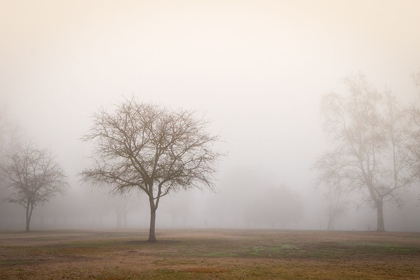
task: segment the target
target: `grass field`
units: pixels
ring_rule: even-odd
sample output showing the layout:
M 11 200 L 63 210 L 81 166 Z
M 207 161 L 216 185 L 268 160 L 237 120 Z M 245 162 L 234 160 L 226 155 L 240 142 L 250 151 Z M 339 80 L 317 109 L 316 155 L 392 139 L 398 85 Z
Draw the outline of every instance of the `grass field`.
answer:
M 159 241 L 154 244 L 147 243 L 147 230 L 113 231 L 46 231 L 26 233 L 22 232 L 0 232 L 0 279 L 420 279 L 420 233 L 335 232 L 311 231 L 245 230 L 165 230 L 159 229 L 157 237 Z

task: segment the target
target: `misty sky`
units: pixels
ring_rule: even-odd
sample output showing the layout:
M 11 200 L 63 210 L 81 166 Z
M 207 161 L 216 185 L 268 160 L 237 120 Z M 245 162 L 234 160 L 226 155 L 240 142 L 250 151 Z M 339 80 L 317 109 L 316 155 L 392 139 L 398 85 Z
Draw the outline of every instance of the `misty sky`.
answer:
M 302 191 L 312 190 L 315 176 L 308 170 L 327 145 L 320 125 L 319 104 L 321 96 L 329 91 L 343 91 L 342 78 L 352 73 L 363 72 L 377 89 L 389 88 L 404 101 L 417 100 L 419 91 L 411 80 L 411 74 L 420 68 L 420 1 L 391 1 L 381 0 L 359 1 L 88 1 L 24 1 L 0 0 L 0 102 L 6 105 L 9 114 L 21 127 L 26 137 L 43 147 L 51 147 L 65 170 L 73 187 L 78 187 L 77 175 L 86 165 L 90 150 L 89 145 L 82 143 L 79 138 L 91 127 L 91 116 L 98 108 L 122 101 L 124 96 L 136 95 L 140 101 L 161 103 L 167 107 L 199 110 L 212 120 L 212 131 L 221 135 L 225 142 L 220 144 L 220 148 L 230 154 L 220 162 L 220 173 L 240 166 L 255 170 L 272 178 L 275 184 L 284 184 Z

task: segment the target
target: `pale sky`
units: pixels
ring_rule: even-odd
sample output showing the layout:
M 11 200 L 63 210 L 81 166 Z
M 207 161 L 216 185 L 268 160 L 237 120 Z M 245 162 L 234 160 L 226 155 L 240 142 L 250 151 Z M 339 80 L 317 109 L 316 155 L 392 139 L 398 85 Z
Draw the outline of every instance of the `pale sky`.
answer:
M 78 140 L 90 126 L 90 117 L 97 108 L 121 101 L 123 96 L 136 95 L 140 100 L 205 112 L 207 117 L 213 120 L 212 129 L 227 141 L 220 146 L 230 155 L 221 162 L 221 173 L 237 166 L 244 165 L 272 175 L 276 181 L 304 190 L 313 186 L 313 174 L 308 170 L 325 147 L 319 116 L 319 103 L 322 95 L 333 90 L 342 91 L 341 79 L 352 73 L 363 72 L 377 89 L 389 88 L 404 100 L 415 100 L 419 90 L 415 88 L 410 75 L 420 67 L 420 1 L 228 1 L 42 1 L 0 0 L 0 101 L 6 103 L 9 111 L 26 133 L 27 137 L 42 146 L 49 146 L 55 151 L 71 179 L 84 167 L 83 158 L 89 156 L 89 148 Z

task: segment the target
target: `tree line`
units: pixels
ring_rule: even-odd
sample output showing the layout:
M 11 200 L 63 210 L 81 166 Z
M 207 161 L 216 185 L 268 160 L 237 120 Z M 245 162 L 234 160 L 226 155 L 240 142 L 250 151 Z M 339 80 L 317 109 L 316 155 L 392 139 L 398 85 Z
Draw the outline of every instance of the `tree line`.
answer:
M 82 180 L 96 185 L 112 187 L 116 193 L 122 194 L 136 188 L 148 196 L 150 212 L 149 242 L 156 242 L 155 228 L 156 214 L 161 198 L 172 192 L 194 188 L 213 188 L 214 176 L 219 158 L 223 155 L 215 150 L 214 146 L 219 139 L 219 135 L 212 135 L 206 131 L 209 123 L 205 118 L 197 116 L 195 112 L 184 110 L 172 110 L 159 105 L 143 103 L 131 98 L 113 106 L 112 110 L 102 109 L 95 113 L 91 130 L 83 136 L 83 140 L 94 142 L 95 146 L 92 157 L 92 165 L 80 173 Z M 26 231 L 30 231 L 30 221 L 35 207 L 46 202 L 56 194 L 63 193 L 66 185 L 64 173 L 51 152 L 26 143 L 26 145 L 20 145 L 10 154 L 6 156 L 6 162 L 2 166 L 2 172 L 5 177 L 5 185 L 10 191 L 7 201 L 19 204 L 26 208 Z
M 349 193 L 360 193 L 359 205 L 368 205 L 377 210 L 377 231 L 385 231 L 385 225 L 383 208 L 386 203 L 394 203 L 400 207 L 403 202 L 400 197 L 401 192 L 420 180 L 420 108 L 414 104 L 403 106 L 391 91 L 378 92 L 361 73 L 345 78 L 347 91 L 341 94 L 333 93 L 324 95 L 321 101 L 321 108 L 324 132 L 330 137 L 331 146 L 316 162 L 312 168 L 318 173 L 317 187 L 325 191 L 328 205 L 328 228 L 332 229 L 335 221 L 343 212 L 344 206 L 342 197 Z M 217 163 L 224 154 L 217 151 L 215 145 L 221 138 L 208 132 L 209 121 L 188 110 L 173 110 L 160 105 L 139 102 L 134 96 L 106 109 L 100 109 L 94 114 L 92 128 L 81 138 L 94 144 L 91 165 L 80 173 L 82 181 L 110 188 L 116 193 L 124 194 L 134 189 L 141 191 L 148 197 L 150 213 L 149 242 L 155 242 L 156 213 L 162 198 L 173 192 L 195 188 L 213 188 Z M 46 202 L 58 194 L 63 194 L 68 186 L 65 174 L 51 150 L 38 148 L 33 144 L 18 144 L 5 138 L 5 122 L 0 119 L 0 147 L 5 147 L 7 143 L 15 143 L 14 147 L 0 149 L 1 185 L 10 191 L 5 201 L 19 204 L 26 209 L 26 231 L 30 231 L 30 222 L 34 208 Z M 420 73 L 413 76 L 415 83 L 420 87 Z

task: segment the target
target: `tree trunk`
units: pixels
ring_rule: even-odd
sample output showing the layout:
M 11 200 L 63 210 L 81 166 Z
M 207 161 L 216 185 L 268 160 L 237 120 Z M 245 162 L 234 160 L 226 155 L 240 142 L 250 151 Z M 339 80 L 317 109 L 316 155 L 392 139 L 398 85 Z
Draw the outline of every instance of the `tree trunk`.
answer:
M 385 230 L 384 223 L 383 206 L 383 202 L 384 201 L 380 200 L 376 202 L 377 214 L 377 231 L 380 232 L 384 232 Z
M 25 231 L 28 232 L 30 232 L 30 222 L 33 210 L 33 204 L 28 202 L 26 209 L 26 227 Z
M 328 231 L 332 231 L 334 229 L 333 224 L 332 218 L 330 216 L 328 219 L 327 229 Z
M 30 219 L 27 215 L 26 220 L 26 230 L 24 231 L 29 232 L 30 230 Z
M 151 215 L 150 220 L 149 237 L 148 242 L 156 242 L 155 231 L 155 225 L 156 211 L 155 207 L 151 206 Z
M 29 216 L 29 203 L 27 203 L 26 212 L 26 227 L 25 231 L 28 232 L 30 231 L 29 223 L 30 225 Z

